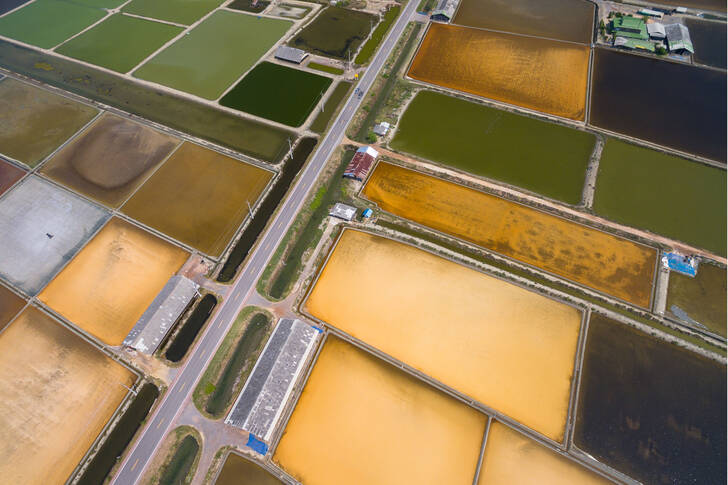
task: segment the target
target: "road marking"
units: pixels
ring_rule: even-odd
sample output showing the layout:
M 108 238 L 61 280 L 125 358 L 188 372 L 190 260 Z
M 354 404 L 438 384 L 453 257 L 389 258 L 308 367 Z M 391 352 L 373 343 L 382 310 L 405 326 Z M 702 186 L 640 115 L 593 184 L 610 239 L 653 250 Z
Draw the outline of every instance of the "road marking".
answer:
M 138 457 L 131 468 L 131 472 L 132 470 L 133 472 L 136 467 L 139 461 L 139 459 Z
M 156 427 L 157 430 L 165 420 L 165 418 L 162 418 L 158 423 Z
M 182 392 L 184 389 L 186 385 L 186 382 L 182 384 L 178 392 Z

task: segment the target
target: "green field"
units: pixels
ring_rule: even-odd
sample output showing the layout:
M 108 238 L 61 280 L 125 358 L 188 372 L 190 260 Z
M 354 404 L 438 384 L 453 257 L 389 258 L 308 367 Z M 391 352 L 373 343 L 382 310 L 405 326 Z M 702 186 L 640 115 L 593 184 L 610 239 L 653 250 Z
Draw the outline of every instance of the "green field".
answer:
M 0 66 L 59 88 L 120 109 L 259 159 L 276 163 L 289 151 L 288 140 L 295 138 L 292 132 L 229 113 L 208 105 L 130 80 L 116 74 L 28 48 L 0 39 Z
M 104 8 L 111 9 L 116 8 L 123 4 L 127 0 L 73 0 L 73 3 L 86 5 L 92 7 Z
M 725 257 L 726 251 L 726 171 L 613 139 L 608 139 L 600 161 L 593 208 L 597 214 L 621 223 L 644 229 L 700 247 Z
M 121 11 L 156 19 L 188 25 L 190 25 L 221 4 L 224 0 L 133 0 L 121 10 Z
M 200 449 L 200 445 L 193 434 L 187 434 L 184 438 L 177 443 L 174 453 L 163 468 L 158 481 L 158 485 L 179 485 L 187 483 L 192 479 L 191 472 L 194 465 Z M 190 480 L 187 479 L 189 475 Z
M 336 86 L 327 100 L 324 106 L 324 111 L 319 113 L 310 126 L 311 131 L 321 134 L 325 131 L 341 103 L 351 88 L 352 83 L 347 81 L 341 81 Z
M 220 100 L 221 105 L 295 127 L 300 126 L 306 119 L 328 88 L 332 81 L 330 78 L 267 62 L 263 62 L 250 71 L 241 81 Z
M 0 18 L 0 35 L 1 35 L 43 48 L 50 48 L 55 46 L 101 19 L 106 15 L 105 11 L 80 4 L 59 0 L 37 0 L 10 14 Z
M 292 24 L 290 21 L 256 17 L 250 15 L 221 10 L 217 11 L 180 39 L 159 53 L 134 72 L 135 77 L 158 83 L 208 99 L 217 99 L 226 89 L 231 84 L 245 72 L 284 35 Z
M 326 8 L 289 43 L 293 46 L 321 55 L 342 59 L 347 59 L 349 54 L 354 55 L 363 41 L 369 34 L 371 27 L 371 22 L 377 17 L 366 13 L 347 9 L 340 7 L 332 6 Z
M 394 6 L 386 11 L 382 20 L 377 26 L 372 35 L 359 52 L 354 62 L 361 65 L 368 62 L 381 42 L 391 26 L 397 18 L 400 12 L 401 6 Z
M 344 73 L 344 70 L 333 66 L 318 63 L 314 62 L 308 62 L 310 63 L 306 66 L 312 69 L 336 75 L 340 75 Z
M 685 312 L 692 319 L 704 325 L 714 332 L 724 337 L 726 336 L 726 302 L 727 282 L 726 269 L 710 264 L 704 263 L 699 266 L 697 274 L 694 278 L 674 272 L 670 273 L 668 289 L 666 310 L 672 314 L 671 307 L 675 305 Z
M 182 31 L 181 27 L 141 19 L 120 14 L 115 14 L 81 35 L 69 41 L 57 49 L 58 53 L 84 61 L 122 73 L 126 73 L 155 51 Z M 134 36 L 128 33 L 134 31 Z
M 401 118 L 391 145 L 395 149 L 478 175 L 494 179 L 571 204 L 578 204 L 581 198 L 586 168 L 595 143 L 594 135 L 524 116 L 514 114 L 425 90 L 417 95 Z

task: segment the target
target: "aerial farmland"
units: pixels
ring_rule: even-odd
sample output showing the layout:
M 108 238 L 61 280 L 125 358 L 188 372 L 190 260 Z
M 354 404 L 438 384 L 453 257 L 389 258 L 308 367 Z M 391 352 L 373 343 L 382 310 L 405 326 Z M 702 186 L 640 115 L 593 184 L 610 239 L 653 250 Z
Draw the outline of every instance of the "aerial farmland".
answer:
M 726 483 L 727 252 L 725 4 L 712 0 L 631 4 L 598 0 L 85 0 L 0 0 L 0 384 L 0 482 L 61 485 L 585 484 Z

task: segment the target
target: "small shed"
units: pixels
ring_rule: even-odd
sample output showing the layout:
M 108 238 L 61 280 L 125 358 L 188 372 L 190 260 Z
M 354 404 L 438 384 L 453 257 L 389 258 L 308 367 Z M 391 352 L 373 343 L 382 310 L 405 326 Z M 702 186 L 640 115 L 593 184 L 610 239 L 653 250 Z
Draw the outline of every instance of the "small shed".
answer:
M 432 13 L 430 18 L 434 21 L 447 23 L 451 21 L 454 16 L 457 9 L 458 0 L 440 0 L 437 8 Z
M 277 59 L 297 64 L 301 64 L 309 54 L 305 51 L 295 48 L 287 46 L 280 46 L 276 51 L 274 57 Z
M 385 136 L 389 130 L 391 126 L 390 123 L 386 122 L 383 122 L 376 124 L 373 129 L 374 133 L 379 136 Z
M 662 23 L 656 22 L 647 23 L 647 30 L 650 38 L 656 40 L 664 40 L 666 37 L 665 27 Z
M 649 37 L 647 32 L 646 23 L 640 18 L 625 16 L 617 17 L 612 20 L 612 27 L 616 36 L 643 40 L 647 40 Z
M 373 214 L 373 210 L 370 208 L 368 208 L 363 211 L 362 216 L 364 218 L 370 218 Z
M 336 203 L 333 207 L 329 213 L 330 216 L 338 218 L 347 221 L 352 221 L 356 213 L 356 208 L 342 203 Z
M 663 18 L 663 13 L 659 11 L 651 9 L 645 8 L 638 10 L 638 14 L 661 19 Z
M 343 175 L 344 178 L 349 178 L 360 181 L 363 181 L 372 165 L 378 156 L 378 152 L 369 146 L 365 146 L 358 149 L 351 161 L 347 166 Z

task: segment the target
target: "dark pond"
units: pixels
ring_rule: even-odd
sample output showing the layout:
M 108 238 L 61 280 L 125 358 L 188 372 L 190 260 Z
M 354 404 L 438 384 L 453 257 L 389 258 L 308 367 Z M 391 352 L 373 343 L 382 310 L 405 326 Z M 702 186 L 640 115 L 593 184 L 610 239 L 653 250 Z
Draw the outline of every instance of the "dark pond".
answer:
M 642 333 L 631 327 L 592 312 L 583 367 L 574 440 L 577 446 L 600 461 L 644 483 L 726 484 L 726 370 L 721 364 Z
M 596 48 L 592 76 L 591 110 L 589 120 L 592 125 L 725 163 L 726 157 L 726 73 L 714 70 L 601 48 Z
M 726 23 L 722 22 L 697 20 L 693 18 L 687 18 L 686 22 L 695 51 L 694 58 L 695 62 L 719 68 L 726 69 L 726 51 L 727 47 L 726 38 L 727 31 L 726 27 Z
M 279 177 L 260 205 L 258 210 L 244 230 L 240 238 L 232 250 L 230 255 L 224 264 L 217 279 L 221 282 L 227 282 L 233 279 L 238 268 L 244 260 L 271 216 L 278 206 L 293 181 L 313 150 L 317 142 L 317 138 L 309 137 L 301 140 L 294 149 L 292 159 L 286 161 Z
M 185 355 L 201 329 L 209 317 L 218 302 L 216 298 L 211 294 L 206 294 L 186 321 L 173 341 L 165 352 L 165 358 L 172 362 L 179 362 Z

